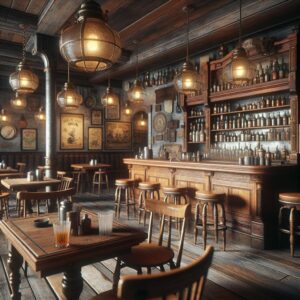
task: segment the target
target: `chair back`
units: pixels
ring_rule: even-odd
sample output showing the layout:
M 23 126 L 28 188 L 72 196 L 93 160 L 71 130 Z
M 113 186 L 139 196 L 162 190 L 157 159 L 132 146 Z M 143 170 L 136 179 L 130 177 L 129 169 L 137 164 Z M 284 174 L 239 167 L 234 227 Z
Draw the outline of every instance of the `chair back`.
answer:
M 26 164 L 24 163 L 19 162 L 16 164 L 18 172 L 21 173 L 25 173 Z
M 130 275 L 122 277 L 121 278 L 118 285 L 118 298 L 125 300 L 133 300 L 160 299 L 201 300 L 208 271 L 211 264 L 213 255 L 213 246 L 208 246 L 202 256 L 198 258 L 190 264 L 184 267 L 166 272 L 144 275 Z
M 61 177 L 60 179 L 61 181 L 58 187 L 58 189 L 59 191 L 66 190 L 72 187 L 73 183 L 73 178 L 67 177 Z
M 167 232 L 167 247 L 171 248 L 172 236 L 172 220 L 178 220 L 182 223 L 180 231 L 180 238 L 178 252 L 175 267 L 180 267 L 184 241 L 187 222 L 191 212 L 191 208 L 190 204 L 180 205 L 166 203 L 162 201 L 146 199 L 145 204 L 145 209 L 150 212 L 150 218 L 148 232 L 148 243 L 152 243 L 153 215 L 156 214 L 160 215 L 160 226 L 158 244 L 161 246 L 163 243 L 166 221 L 168 221 Z

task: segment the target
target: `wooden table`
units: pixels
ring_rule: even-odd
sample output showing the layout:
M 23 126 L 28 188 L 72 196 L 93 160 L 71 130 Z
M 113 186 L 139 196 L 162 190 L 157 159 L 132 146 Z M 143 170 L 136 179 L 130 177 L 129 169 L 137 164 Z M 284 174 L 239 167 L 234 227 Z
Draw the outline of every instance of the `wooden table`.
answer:
M 1 169 L 0 170 L 0 174 L 6 173 L 4 174 L 11 173 L 17 173 L 18 171 L 19 170 L 15 169 L 8 167 L 9 168 Z
M 61 249 L 55 248 L 54 244 L 53 227 L 37 228 L 32 224 L 35 218 L 0 220 L 0 229 L 9 241 L 10 247 L 8 258 L 9 276 L 9 280 L 11 287 L 11 299 L 16 300 L 22 299 L 19 291 L 20 279 L 20 269 L 24 259 L 34 272 L 38 272 L 41 277 L 63 272 L 62 286 L 62 290 L 67 299 L 74 300 L 79 299 L 83 286 L 83 280 L 81 274 L 81 267 L 95 262 L 118 256 L 127 252 L 134 246 L 145 240 L 147 234 L 114 221 L 112 236 L 99 236 L 98 229 L 97 213 L 86 210 L 83 210 L 81 214 L 88 213 L 92 220 L 92 233 L 84 236 L 71 236 L 70 241 L 70 247 Z M 57 214 L 48 214 L 52 224 L 57 220 Z
M 44 180 L 38 181 L 40 180 L 34 181 L 28 181 L 27 178 L 11 178 L 7 179 L 2 179 L 1 182 L 2 185 L 9 190 L 13 191 L 17 191 L 22 190 L 24 191 L 28 190 L 32 191 L 49 186 L 57 186 L 60 182 L 60 180 L 56 179 L 48 178 L 44 178 Z

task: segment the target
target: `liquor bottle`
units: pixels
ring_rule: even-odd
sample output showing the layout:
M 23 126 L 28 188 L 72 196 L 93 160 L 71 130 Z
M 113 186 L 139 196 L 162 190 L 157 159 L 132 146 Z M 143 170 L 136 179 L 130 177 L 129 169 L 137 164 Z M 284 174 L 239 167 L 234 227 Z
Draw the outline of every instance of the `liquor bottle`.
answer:
M 271 126 L 276 126 L 276 119 L 274 115 L 275 114 L 272 114 L 271 119 Z
M 261 108 L 265 108 L 266 106 L 266 101 L 264 96 L 263 96 L 260 103 L 261 103 L 260 109 Z
M 233 125 L 232 118 L 230 115 L 228 123 L 228 128 L 231 129 L 232 129 Z
M 270 70 L 269 65 L 267 65 L 264 73 L 264 81 L 266 82 L 270 81 Z
M 275 98 L 273 95 L 271 98 L 271 107 L 274 107 L 275 105 Z
M 150 80 L 150 84 L 151 86 L 155 86 L 156 85 L 156 81 L 154 75 L 154 74 L 153 72 Z
M 267 114 L 266 122 L 266 126 L 271 126 L 272 121 L 270 115 L 271 114 Z
M 189 142 L 192 142 L 193 140 L 193 131 L 192 124 L 190 124 L 189 137 Z
M 167 82 L 167 71 L 166 68 L 163 72 L 162 80 L 162 84 L 166 84 Z
M 272 70 L 272 80 L 277 80 L 278 78 L 278 62 L 277 58 L 273 61 Z
M 287 122 L 289 126 L 291 123 L 291 116 L 289 111 L 287 115 L 288 119 L 288 122 Z
M 228 129 L 228 121 L 227 116 L 225 116 L 224 123 L 224 129 Z
M 264 115 L 262 113 L 261 122 L 260 120 L 260 125 L 261 127 L 265 127 L 266 125 L 266 119 Z
M 261 63 L 259 63 L 259 83 L 263 83 L 264 81 L 264 75 L 265 77 Z
M 284 78 L 284 61 L 283 57 L 281 57 L 278 67 L 278 78 L 280 79 Z
M 220 129 L 224 129 L 224 119 L 222 114 L 220 117 L 219 127 Z
M 276 117 L 276 122 L 277 126 L 282 125 L 281 122 L 281 117 L 279 112 Z
M 201 127 L 200 136 L 200 142 L 205 142 L 205 133 L 203 127 Z
M 192 138 L 192 142 L 196 142 L 196 134 L 197 134 L 196 130 L 196 126 L 194 124 L 193 126 L 193 130 L 192 133 L 193 131 Z
M 280 96 L 278 97 L 276 97 L 275 105 L 276 107 L 280 106 L 280 100 L 281 102 Z
M 267 96 L 266 99 L 266 106 L 264 107 L 270 107 L 271 105 L 271 101 L 269 96 Z
M 286 112 L 284 112 L 284 114 L 282 118 L 282 125 L 284 125 L 284 126 L 288 124 L 288 118 Z

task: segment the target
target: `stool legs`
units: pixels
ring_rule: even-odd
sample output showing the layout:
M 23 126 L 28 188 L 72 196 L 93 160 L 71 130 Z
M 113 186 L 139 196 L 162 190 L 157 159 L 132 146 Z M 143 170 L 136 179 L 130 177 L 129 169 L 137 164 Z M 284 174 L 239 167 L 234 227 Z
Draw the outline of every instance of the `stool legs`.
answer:
M 206 248 L 207 231 L 207 206 L 208 206 L 206 202 L 203 206 L 202 211 L 202 222 L 203 228 L 202 232 L 203 242 L 203 247 L 205 251 Z
M 226 244 L 226 224 L 225 209 L 224 204 L 221 204 L 221 214 L 222 226 L 224 227 L 222 231 L 223 231 L 223 249 L 225 252 Z
M 290 210 L 289 222 L 290 232 L 290 251 L 292 258 L 294 255 L 294 238 L 295 232 L 294 234 L 295 224 L 295 207 L 292 207 Z
M 216 204 L 213 204 L 213 208 L 214 224 L 215 238 L 215 242 L 218 243 L 218 208 Z
M 115 215 L 118 220 L 120 216 L 121 206 L 122 196 L 122 192 L 123 190 L 125 204 L 126 206 L 127 217 L 129 220 L 129 206 L 133 204 L 134 214 L 136 213 L 135 206 L 134 191 L 133 187 L 125 187 L 117 186 L 115 193 Z
M 194 231 L 194 242 L 196 245 L 197 241 L 198 229 L 197 225 L 199 224 L 199 211 L 200 205 L 198 202 L 195 207 L 195 216 Z

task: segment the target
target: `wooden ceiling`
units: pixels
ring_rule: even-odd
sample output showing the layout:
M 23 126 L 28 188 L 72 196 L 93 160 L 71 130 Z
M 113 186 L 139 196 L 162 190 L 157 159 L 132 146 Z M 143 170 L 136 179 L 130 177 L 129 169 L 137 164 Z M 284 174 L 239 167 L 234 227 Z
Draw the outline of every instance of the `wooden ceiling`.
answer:
M 109 25 L 120 33 L 123 47 L 125 51 L 121 61 L 107 72 L 102 72 L 91 75 L 91 81 L 96 82 L 105 81 L 109 72 L 113 78 L 122 78 L 132 75 L 134 71 L 135 56 L 134 50 L 133 40 L 139 40 L 139 58 L 141 70 L 151 69 L 183 58 L 185 50 L 186 24 L 186 17 L 182 9 L 184 5 L 193 4 L 196 8 L 191 14 L 190 32 L 191 50 L 199 52 L 214 46 L 216 47 L 222 43 L 237 38 L 238 33 L 239 1 L 235 0 L 97 0 L 104 11 L 108 11 Z M 19 23 L 29 24 L 29 33 L 37 32 L 53 36 L 58 36 L 61 29 L 65 24 L 72 21 L 77 10 L 83 0 L 0 0 L 0 59 L 1 57 L 1 42 L 6 41 L 17 43 L 21 43 L 22 39 Z M 243 33 L 247 35 L 265 28 L 290 23 L 299 23 L 300 0 L 242 0 Z

